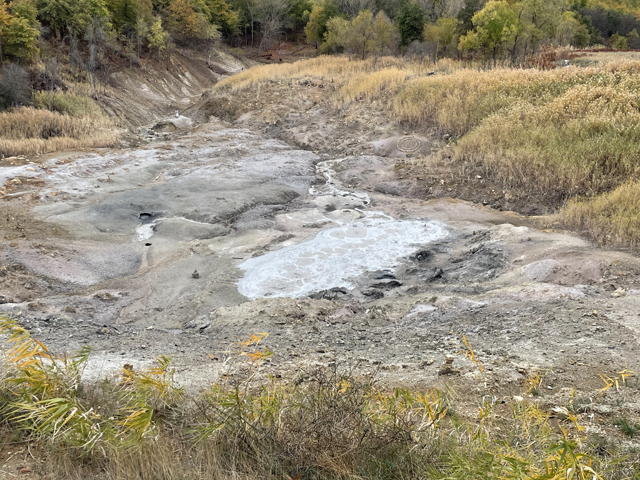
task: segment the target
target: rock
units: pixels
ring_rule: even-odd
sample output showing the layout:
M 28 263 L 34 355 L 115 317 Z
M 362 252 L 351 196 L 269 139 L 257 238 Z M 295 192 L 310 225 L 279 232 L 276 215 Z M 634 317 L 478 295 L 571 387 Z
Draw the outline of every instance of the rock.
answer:
M 170 118 L 164 121 L 159 122 L 155 124 L 151 129 L 155 132 L 171 132 L 175 131 L 179 129 L 187 129 L 193 127 L 193 122 L 190 118 L 182 116 L 174 118 Z
M 621 287 L 620 287 L 615 290 L 615 291 L 611 293 L 611 297 L 614 298 L 618 298 L 623 297 L 627 295 L 627 293 L 625 289 Z
M 341 287 L 335 287 L 328 290 L 323 290 L 309 295 L 309 299 L 310 298 L 318 300 L 324 299 L 331 300 L 335 300 L 341 298 L 345 298 L 342 296 L 348 296 L 349 294 L 347 290 Z
M 194 272 L 192 274 L 192 278 L 196 279 L 200 277 L 200 275 L 198 271 L 196 270 L 198 269 L 194 269 Z
M 432 365 L 435 361 L 434 359 L 430 359 L 428 360 L 424 360 L 419 363 L 419 368 L 424 368 L 427 366 Z
M 31 470 L 30 469 L 26 467 L 21 467 L 23 468 L 19 468 L 21 469 L 19 470 L 21 474 L 27 474 L 31 472 Z
M 202 319 L 193 319 L 185 324 L 184 327 L 186 329 L 197 329 L 201 331 L 202 331 L 209 327 L 211 323 L 212 322 Z
M 438 375 L 455 375 L 460 373 L 460 371 L 453 369 L 453 363 L 455 359 L 455 357 L 451 357 L 447 356 L 438 371 Z
M 424 261 L 428 259 L 433 255 L 431 251 L 427 250 L 421 250 L 414 255 L 414 258 L 419 261 Z
M 373 278 L 376 280 L 392 279 L 396 279 L 397 278 L 393 275 L 389 273 L 380 273 L 382 274 L 378 274 Z
M 377 283 L 371 285 L 372 288 L 388 290 L 402 286 L 402 283 L 397 280 L 388 280 Z
M 425 279 L 427 282 L 431 282 L 442 278 L 444 272 L 442 268 L 437 268 L 437 269 L 427 274 Z
M 117 297 L 108 292 L 100 292 L 95 295 L 95 297 L 103 301 L 113 301 L 117 300 Z
M 70 305 L 66 306 L 65 305 L 64 311 L 67 313 L 77 313 L 77 311 L 75 307 Z
M 363 289 L 362 294 L 368 297 L 370 297 L 374 299 L 379 299 L 384 297 L 384 293 L 382 291 L 375 289 L 370 289 L 368 290 L 364 290 Z
M 601 404 L 591 405 L 591 410 L 599 414 L 604 415 L 609 415 L 613 413 L 614 412 L 614 408 L 612 406 L 608 405 Z
M 3 304 L 8 303 L 6 297 L 4 295 L 0 295 L 0 304 Z
M 551 409 L 557 418 L 568 418 L 569 416 L 569 412 L 567 408 L 562 406 L 555 406 Z

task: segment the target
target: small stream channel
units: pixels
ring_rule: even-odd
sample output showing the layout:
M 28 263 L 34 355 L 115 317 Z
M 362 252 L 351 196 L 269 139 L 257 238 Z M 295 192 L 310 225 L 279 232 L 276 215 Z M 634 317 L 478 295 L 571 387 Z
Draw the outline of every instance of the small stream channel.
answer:
M 353 280 L 366 272 L 393 269 L 401 263 L 402 259 L 414 253 L 427 244 L 447 236 L 448 232 L 442 223 L 429 220 L 397 220 L 380 211 L 367 210 L 371 202 L 367 193 L 348 190 L 337 178 L 335 168 L 346 159 L 336 159 L 319 162 L 315 170 L 326 179 L 323 185 L 310 187 L 309 194 L 321 203 L 323 199 L 341 197 L 349 202 L 354 214 L 349 221 L 326 215 L 326 219 L 337 225 L 323 230 L 308 240 L 298 244 L 285 247 L 245 261 L 238 266 L 246 273 L 237 283 L 239 293 L 251 299 L 270 297 L 303 297 L 313 292 L 337 287 L 354 288 Z

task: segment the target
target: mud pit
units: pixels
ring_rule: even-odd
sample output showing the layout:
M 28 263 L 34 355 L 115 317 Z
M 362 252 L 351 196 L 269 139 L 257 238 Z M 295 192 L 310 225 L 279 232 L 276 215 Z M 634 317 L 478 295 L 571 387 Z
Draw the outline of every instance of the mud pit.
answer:
M 603 385 L 597 374 L 638 368 L 637 340 L 640 329 L 639 261 L 631 254 L 597 249 L 580 238 L 565 233 L 536 230 L 526 218 L 455 200 L 426 201 L 407 197 L 394 172 L 398 156 L 387 150 L 412 142 L 380 139 L 370 145 L 372 152 L 385 144 L 385 157 L 375 155 L 334 158 L 302 150 L 239 126 L 212 120 L 177 139 L 127 151 L 109 151 L 52 159 L 26 170 L 0 169 L 3 183 L 23 175 L 40 180 L 39 187 L 24 183 L 3 201 L 0 310 L 10 314 L 52 349 L 70 351 L 88 343 L 95 348 L 88 374 L 95 378 L 114 372 L 126 362 L 142 367 L 161 354 L 174 356 L 178 381 L 197 389 L 218 376 L 229 344 L 254 332 L 270 332 L 266 345 L 276 353 L 262 369 L 283 375 L 311 365 L 348 366 L 365 375 L 376 371 L 387 384 L 425 385 L 444 380 L 437 372 L 446 355 L 456 355 L 454 378 L 479 375 L 475 365 L 460 353 L 464 334 L 485 366 L 485 387 L 498 392 L 519 391 L 526 375 L 535 368 L 554 372 L 545 378 L 545 395 L 560 395 L 562 388 L 573 387 L 587 391 Z

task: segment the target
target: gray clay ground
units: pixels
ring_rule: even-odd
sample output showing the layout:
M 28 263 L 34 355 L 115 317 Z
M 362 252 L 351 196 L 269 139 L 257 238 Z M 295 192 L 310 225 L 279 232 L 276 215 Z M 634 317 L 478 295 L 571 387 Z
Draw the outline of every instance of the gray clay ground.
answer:
M 484 386 L 497 392 L 520 391 L 525 376 L 534 369 L 545 372 L 545 395 L 561 395 L 567 387 L 588 391 L 603 386 L 598 374 L 612 374 L 625 368 L 638 371 L 637 341 L 640 330 L 640 261 L 629 253 L 600 249 L 570 233 L 537 230 L 529 219 L 466 202 L 446 199 L 426 201 L 407 194 L 396 168 L 412 142 L 399 132 L 362 145 L 369 155 L 339 156 L 299 149 L 239 121 L 234 124 L 214 119 L 170 139 L 131 149 L 60 155 L 16 169 L 0 168 L 0 183 L 22 178 L 24 187 L 3 200 L 0 263 L 0 310 L 14 318 L 55 351 L 71 351 L 89 343 L 94 349 L 87 375 L 94 379 L 115 373 L 125 362 L 141 369 L 159 355 L 173 356 L 179 382 L 196 390 L 216 379 L 224 367 L 229 345 L 256 332 L 269 332 L 265 345 L 276 353 L 261 369 L 281 376 L 316 364 L 354 369 L 362 375 L 375 373 L 389 385 L 423 386 L 444 381 L 440 369 L 446 355 L 456 356 L 450 381 L 479 376 L 476 367 L 461 353 L 464 334 L 485 366 Z

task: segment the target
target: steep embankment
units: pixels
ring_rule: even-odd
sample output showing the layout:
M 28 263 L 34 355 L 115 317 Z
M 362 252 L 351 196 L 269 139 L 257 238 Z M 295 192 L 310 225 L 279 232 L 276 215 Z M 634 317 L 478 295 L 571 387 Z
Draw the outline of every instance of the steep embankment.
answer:
M 199 98 L 203 91 L 208 89 L 223 78 L 241 71 L 249 66 L 250 62 L 239 59 L 219 49 L 211 58 L 209 62 L 196 58 L 175 53 L 165 62 L 146 62 L 139 68 L 126 68 L 114 72 L 108 76 L 108 88 L 99 101 L 110 116 L 117 118 L 122 125 L 128 127 L 137 127 L 150 124 L 157 120 L 172 114 L 176 110 L 183 111 Z

